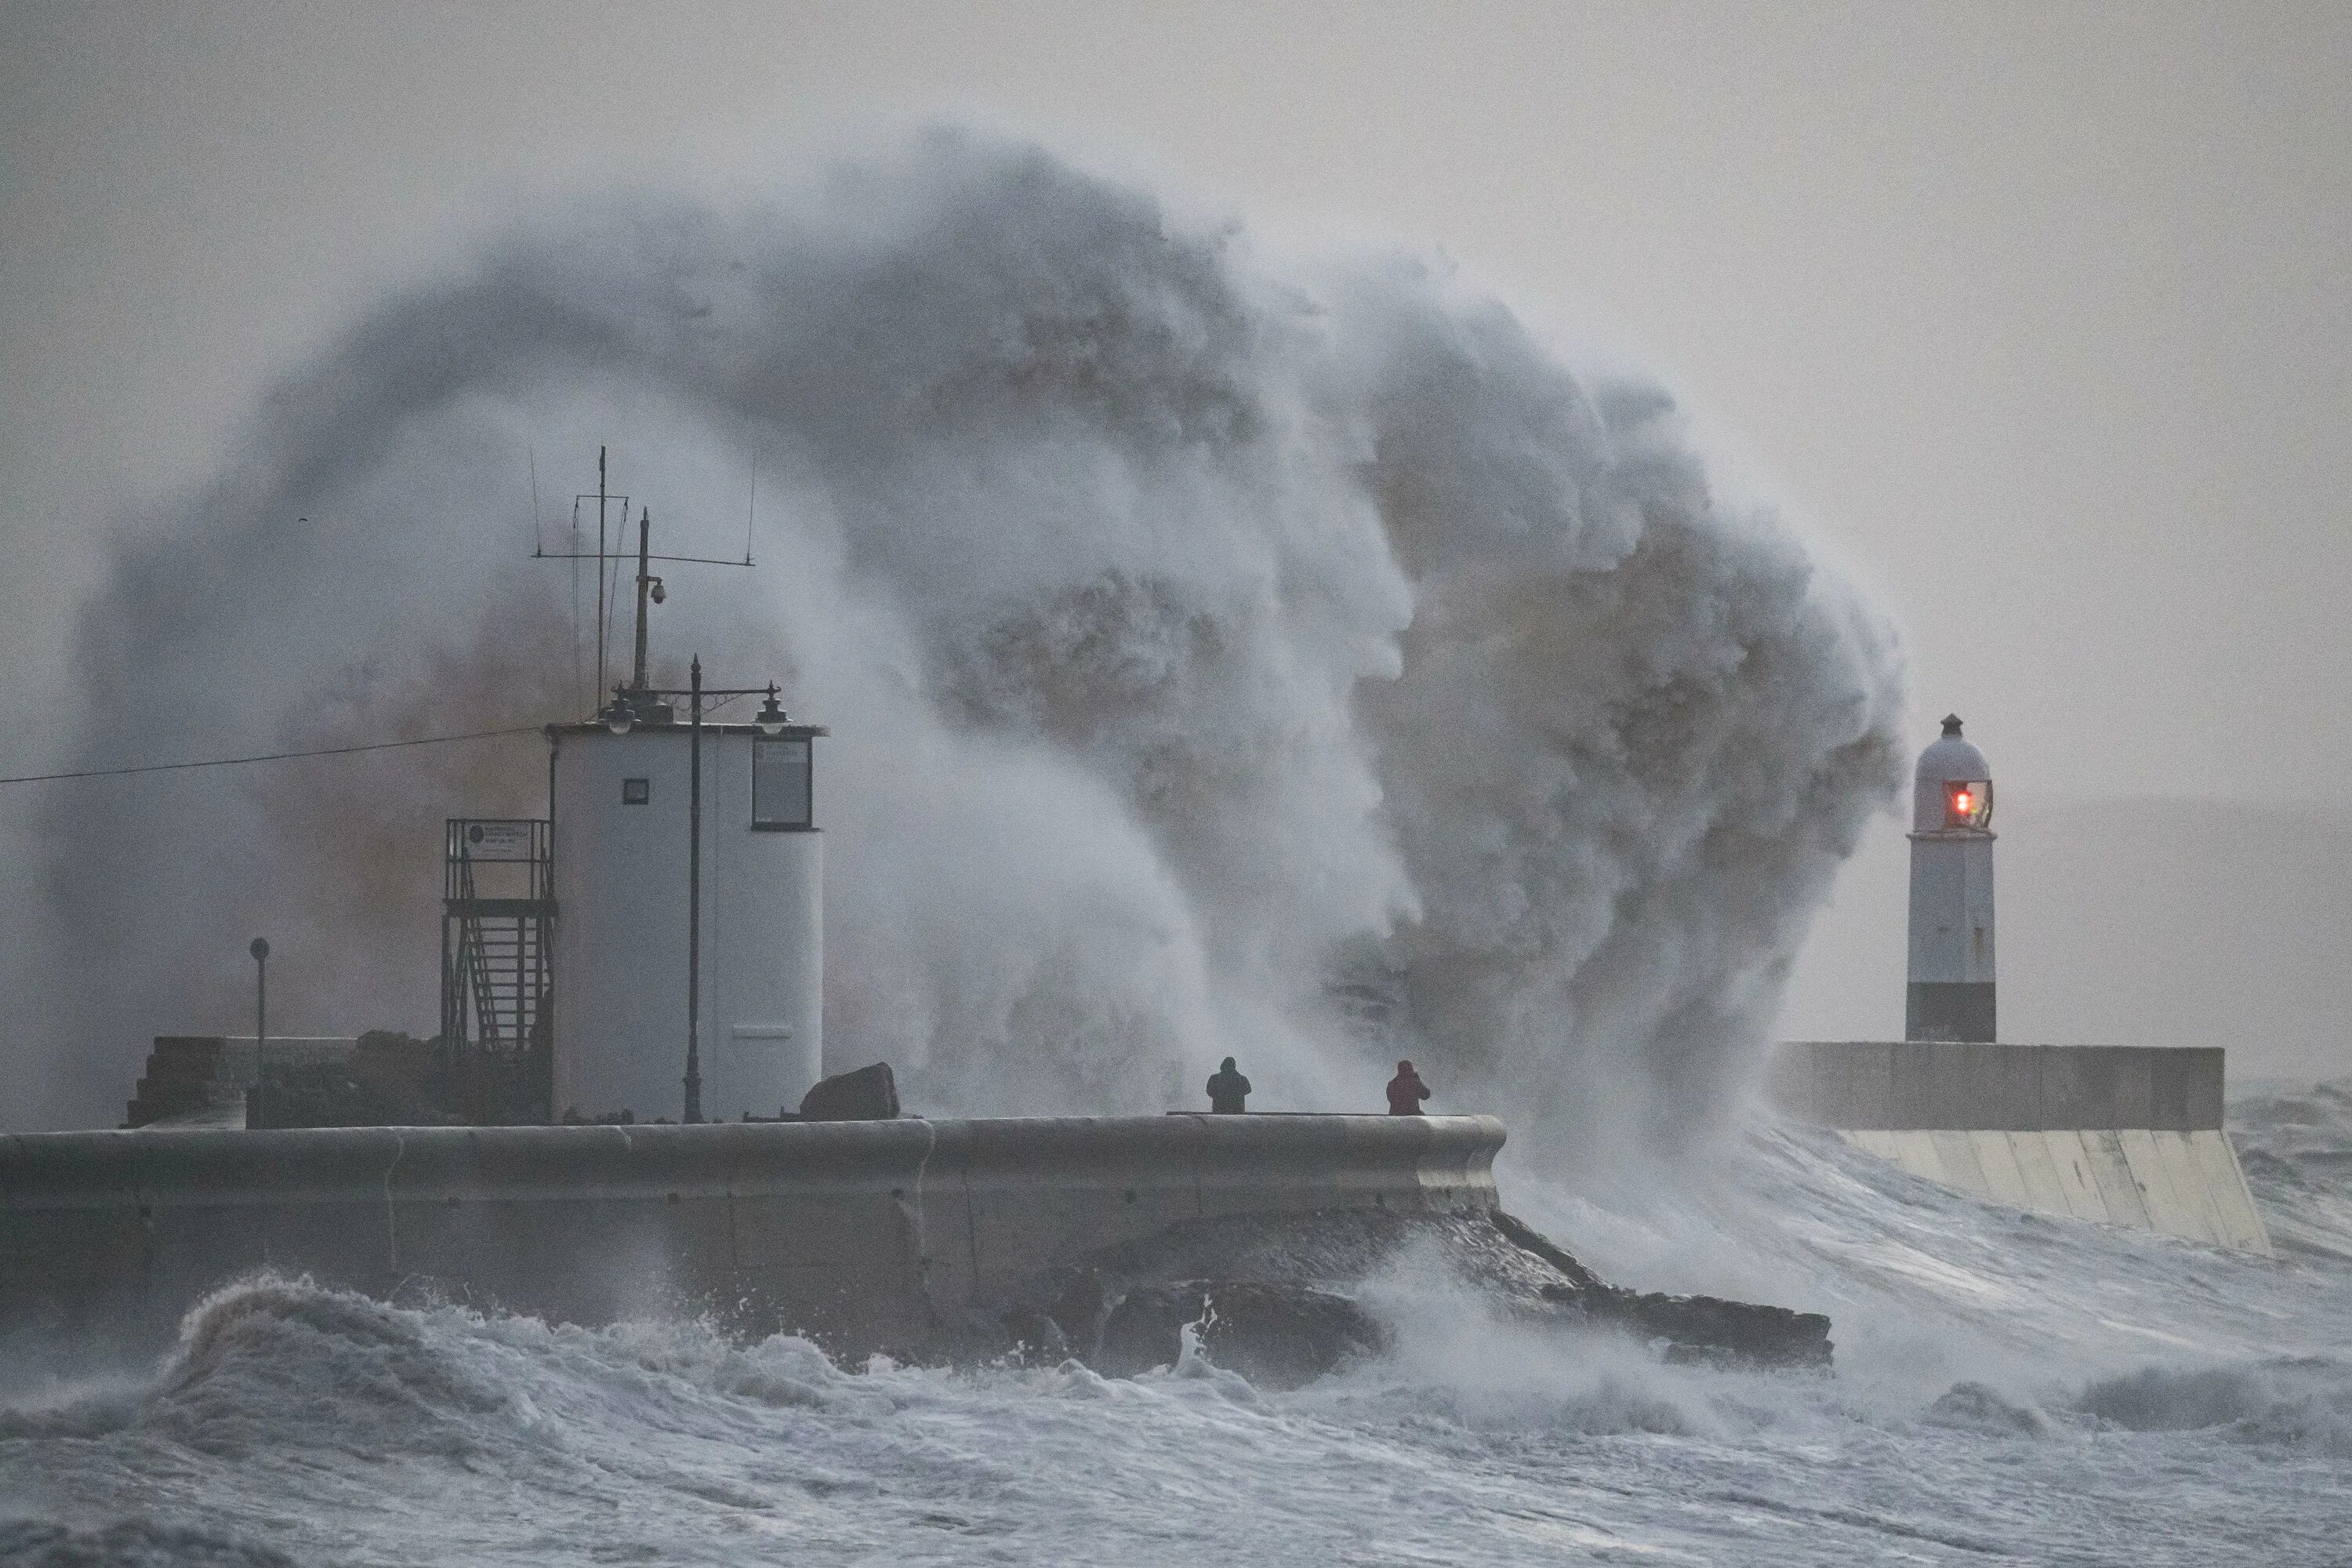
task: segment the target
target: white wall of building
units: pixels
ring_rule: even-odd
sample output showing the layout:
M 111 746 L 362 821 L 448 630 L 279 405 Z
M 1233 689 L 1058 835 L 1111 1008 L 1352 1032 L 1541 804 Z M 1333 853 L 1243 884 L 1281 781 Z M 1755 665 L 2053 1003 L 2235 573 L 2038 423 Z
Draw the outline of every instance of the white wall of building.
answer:
M 681 1115 L 687 1034 L 689 731 L 680 724 L 641 726 L 621 735 L 586 725 L 559 731 L 553 770 L 555 937 L 554 1111 L 594 1115 L 627 1109 L 641 1120 Z M 751 778 L 754 732 L 745 726 L 704 727 L 699 1048 L 705 1115 L 716 1121 L 793 1108 L 820 1074 L 823 967 L 822 838 L 818 832 L 754 829 Z M 624 798 L 630 779 L 646 781 L 643 805 Z

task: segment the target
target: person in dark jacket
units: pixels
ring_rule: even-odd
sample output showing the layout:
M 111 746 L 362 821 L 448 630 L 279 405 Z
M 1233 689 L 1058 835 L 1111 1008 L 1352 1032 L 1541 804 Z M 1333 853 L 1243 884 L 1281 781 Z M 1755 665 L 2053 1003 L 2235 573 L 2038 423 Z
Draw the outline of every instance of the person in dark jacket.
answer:
M 1397 1076 L 1388 1083 L 1386 1089 L 1390 1115 L 1421 1115 L 1421 1102 L 1430 1098 L 1430 1090 L 1418 1075 L 1411 1060 L 1399 1060 Z
M 1240 1114 L 1244 1112 L 1246 1098 L 1252 1088 L 1249 1079 L 1238 1072 L 1234 1057 L 1224 1058 L 1219 1071 L 1209 1079 L 1206 1086 L 1213 1113 Z

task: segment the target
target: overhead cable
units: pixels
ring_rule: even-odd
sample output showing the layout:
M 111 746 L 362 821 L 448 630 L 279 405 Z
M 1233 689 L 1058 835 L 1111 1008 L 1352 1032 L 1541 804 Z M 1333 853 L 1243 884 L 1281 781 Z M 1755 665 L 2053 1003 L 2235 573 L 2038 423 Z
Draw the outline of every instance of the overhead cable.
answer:
M 535 724 L 410 739 L 226 758 L 0 777 L 0 785 L 106 777 L 248 764 L 273 761 L 329 756 L 457 742 L 508 736 L 541 733 L 543 727 Z

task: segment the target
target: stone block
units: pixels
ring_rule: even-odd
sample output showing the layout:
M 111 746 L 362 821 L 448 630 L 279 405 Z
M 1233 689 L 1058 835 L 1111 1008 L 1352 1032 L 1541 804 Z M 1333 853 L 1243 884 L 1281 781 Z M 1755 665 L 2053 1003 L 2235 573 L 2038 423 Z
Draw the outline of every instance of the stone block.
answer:
M 901 1111 L 892 1070 L 887 1062 L 878 1062 L 853 1071 L 824 1079 L 810 1089 L 798 1107 L 803 1121 L 877 1121 L 896 1119 Z

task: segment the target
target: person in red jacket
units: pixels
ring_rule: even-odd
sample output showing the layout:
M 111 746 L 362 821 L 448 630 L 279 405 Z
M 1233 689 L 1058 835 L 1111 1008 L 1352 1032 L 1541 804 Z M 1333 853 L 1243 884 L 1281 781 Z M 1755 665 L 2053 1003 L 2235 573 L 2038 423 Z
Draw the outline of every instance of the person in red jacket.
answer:
M 1390 1115 L 1421 1115 L 1421 1102 L 1430 1098 L 1430 1090 L 1418 1075 L 1410 1060 L 1399 1060 L 1397 1076 L 1388 1083 L 1386 1090 Z

